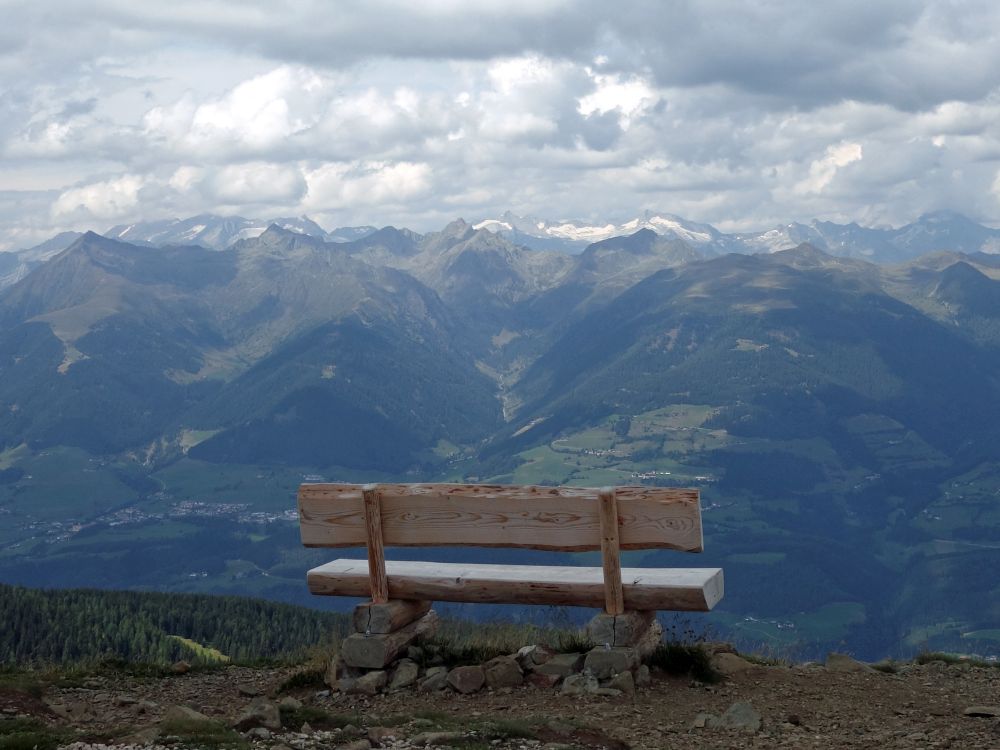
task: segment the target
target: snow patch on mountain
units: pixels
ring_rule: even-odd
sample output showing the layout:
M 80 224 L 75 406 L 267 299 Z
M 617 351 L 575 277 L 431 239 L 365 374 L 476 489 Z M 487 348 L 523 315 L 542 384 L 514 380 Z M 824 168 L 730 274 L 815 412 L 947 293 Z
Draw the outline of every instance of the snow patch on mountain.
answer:
M 512 224 L 502 221 L 489 219 L 474 224 L 472 225 L 475 230 L 485 229 L 494 233 L 499 233 L 503 231 L 513 231 L 514 228 Z
M 574 220 L 547 221 L 533 217 L 519 217 L 508 212 L 497 218 L 487 218 L 472 225 L 477 229 L 485 229 L 531 246 L 537 246 L 532 240 L 545 240 L 563 243 L 562 249 L 572 251 L 582 250 L 584 246 L 614 237 L 631 235 L 642 229 L 650 229 L 663 236 L 672 236 L 694 245 L 708 245 L 716 241 L 722 235 L 710 226 L 687 221 L 674 215 L 647 213 L 640 217 L 621 223 L 606 222 L 593 224 Z

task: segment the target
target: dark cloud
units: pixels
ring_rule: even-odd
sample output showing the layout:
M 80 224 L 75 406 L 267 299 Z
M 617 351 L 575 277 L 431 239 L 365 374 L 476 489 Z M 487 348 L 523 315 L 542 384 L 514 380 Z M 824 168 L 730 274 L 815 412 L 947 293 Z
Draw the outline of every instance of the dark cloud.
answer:
M 78 115 L 84 115 L 92 113 L 96 108 L 98 101 L 96 97 L 92 97 L 84 100 L 69 101 L 64 105 L 58 116 L 63 119 L 69 119 Z
M 558 1 L 453 3 L 341 2 L 331 5 L 317 0 L 260 4 L 182 0 L 165 5 L 99 0 L 88 5 L 48 3 L 24 7 L 13 18 L 33 29 L 42 62 L 96 54 L 109 47 L 132 48 L 151 39 L 188 40 L 315 66 L 339 68 L 376 57 L 440 60 L 482 60 L 531 52 L 585 63 L 602 54 L 612 70 L 648 69 L 663 86 L 695 87 L 715 84 L 810 106 L 847 99 L 885 103 L 911 111 L 949 100 L 976 100 L 994 89 L 1000 54 L 996 38 L 998 11 L 996 3 L 895 0 L 845 0 L 835 3 L 804 4 L 795 0 L 638 0 L 617 4 L 594 0 L 571 3 Z M 80 40 L 56 53 L 56 41 L 69 32 Z

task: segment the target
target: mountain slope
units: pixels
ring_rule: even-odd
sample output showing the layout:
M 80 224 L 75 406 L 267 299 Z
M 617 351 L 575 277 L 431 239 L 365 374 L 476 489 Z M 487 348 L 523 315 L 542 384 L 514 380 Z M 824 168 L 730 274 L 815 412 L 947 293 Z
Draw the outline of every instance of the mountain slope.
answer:
M 238 242 L 231 251 L 210 252 L 198 247 L 143 248 L 90 234 L 0 297 L 0 400 L 10 405 L 0 416 L 6 444 L 73 445 L 102 453 L 134 448 L 195 425 L 219 433 L 197 449 L 203 458 L 244 460 L 256 450 L 277 460 L 290 460 L 296 446 L 316 446 L 299 462 L 333 463 L 332 454 L 320 455 L 322 444 L 342 445 L 339 466 L 402 466 L 443 439 L 472 443 L 490 430 L 498 417 L 492 382 L 456 353 L 465 338 L 437 297 L 405 272 L 373 267 L 348 256 L 341 247 L 272 226 L 256 239 Z M 290 419 L 288 409 L 299 410 L 301 421 Z M 385 455 L 372 459 L 384 439 Z M 394 407 L 389 393 L 400 394 Z
M 965 430 L 992 434 L 1000 393 L 992 373 L 1000 360 L 879 290 L 863 273 L 810 267 L 817 251 L 806 246 L 793 253 L 759 257 L 729 256 L 656 273 L 570 328 L 527 372 L 518 387 L 527 403 L 525 418 L 547 412 L 572 414 L 644 411 L 668 403 L 672 393 L 683 392 L 699 403 L 744 404 L 758 430 L 775 430 L 775 436 L 796 431 L 787 420 L 798 411 L 802 428 L 821 429 L 823 424 L 877 407 L 893 418 L 919 424 L 928 441 L 951 451 L 959 451 Z M 796 407 L 787 409 L 771 399 L 780 394 Z M 947 363 L 964 362 L 958 373 Z
M 155 438 L 176 413 L 212 384 L 185 385 L 170 375 L 173 371 L 190 372 L 198 370 L 201 350 L 221 344 L 219 331 L 205 315 L 205 305 L 189 293 L 209 289 L 232 275 L 232 257 L 207 257 L 202 249 L 176 248 L 161 254 L 87 233 L 64 252 L 9 289 L 0 299 L 0 399 L 10 407 L 0 412 L 0 431 L 6 444 L 75 445 L 100 453 L 121 451 Z
M 82 236 L 81 232 L 62 232 L 36 246 L 24 250 L 0 253 L 0 291 L 16 283 L 26 276 L 33 269 L 61 252 Z

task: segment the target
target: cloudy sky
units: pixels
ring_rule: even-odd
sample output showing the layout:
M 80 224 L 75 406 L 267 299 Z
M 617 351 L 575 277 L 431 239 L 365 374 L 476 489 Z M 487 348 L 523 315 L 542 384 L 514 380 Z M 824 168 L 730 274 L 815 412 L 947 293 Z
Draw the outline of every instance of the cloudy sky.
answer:
M 307 214 L 326 227 L 391 223 L 425 231 L 458 216 L 478 220 L 506 210 L 553 219 L 622 220 L 648 210 L 669 212 L 735 231 L 815 218 L 879 225 L 907 223 L 926 210 L 953 208 L 991 225 L 1000 225 L 1000 2 L 980 1 L 852 0 L 813 4 L 794 0 L 655 0 L 618 3 L 558 0 L 336 0 L 172 0 L 166 3 L 138 0 L 0 0 L 0 249 L 25 247 L 67 227 L 106 230 L 112 224 L 209 212 L 259 217 Z

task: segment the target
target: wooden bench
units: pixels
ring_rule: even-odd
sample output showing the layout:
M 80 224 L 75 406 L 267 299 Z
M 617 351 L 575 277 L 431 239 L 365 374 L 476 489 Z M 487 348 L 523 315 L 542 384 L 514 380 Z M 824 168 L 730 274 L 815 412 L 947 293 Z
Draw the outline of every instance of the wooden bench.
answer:
M 379 636 L 383 645 L 364 647 L 373 653 L 359 659 L 380 668 L 409 641 L 433 627 L 430 601 L 538 604 L 602 607 L 614 633 L 616 620 L 627 613 L 649 613 L 659 610 L 709 611 L 723 596 L 723 574 L 720 568 L 620 568 L 620 551 L 660 548 L 699 553 L 703 548 L 699 493 L 693 489 L 637 487 L 603 488 L 438 484 L 301 484 L 298 495 L 302 543 L 307 547 L 367 547 L 368 560 L 338 559 L 308 571 L 307 580 L 311 593 L 371 598 L 354 611 L 359 638 Z M 384 546 L 452 546 L 507 547 L 564 551 L 602 550 L 602 567 L 515 565 L 385 561 Z M 644 614 L 632 619 L 647 623 L 653 618 Z

